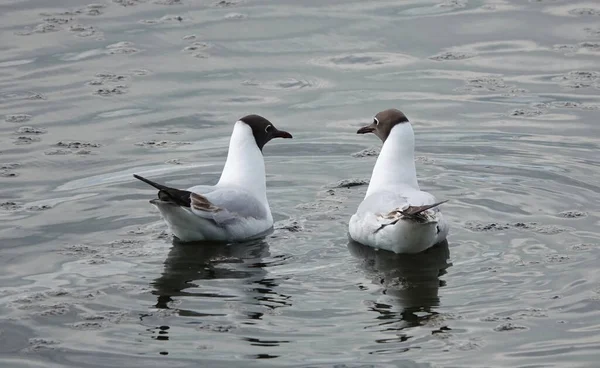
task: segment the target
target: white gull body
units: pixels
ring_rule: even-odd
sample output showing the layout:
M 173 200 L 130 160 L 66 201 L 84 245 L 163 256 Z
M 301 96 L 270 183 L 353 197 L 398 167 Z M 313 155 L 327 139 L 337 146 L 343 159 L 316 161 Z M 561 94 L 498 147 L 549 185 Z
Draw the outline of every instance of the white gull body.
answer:
M 426 220 L 418 221 L 402 216 L 399 212 L 411 206 L 432 205 L 436 203 L 435 197 L 429 193 L 420 190 L 417 179 L 414 157 L 414 132 L 409 121 L 394 125 L 384 143 L 374 168 L 366 195 L 356 212 L 351 218 L 349 224 L 349 234 L 352 239 L 362 244 L 398 253 L 418 253 L 444 240 L 448 233 L 449 228 L 438 208 L 432 208 L 424 212 Z
M 277 130 L 268 120 L 256 115 L 251 115 L 236 122 L 231 136 L 227 159 L 218 183 L 214 186 L 202 185 L 194 186 L 186 190 L 180 190 L 162 185 L 136 175 L 135 177 L 159 189 L 158 198 L 149 201 L 158 208 L 169 229 L 176 237 L 185 242 L 198 241 L 210 241 L 239 242 L 263 236 L 273 227 L 273 220 L 266 193 L 265 165 L 261 148 L 269 140 L 276 137 L 291 138 L 289 133 Z
M 213 204 L 226 210 L 223 214 L 217 214 L 174 205 L 157 201 L 155 203 L 171 232 L 181 240 L 186 241 L 214 240 L 227 241 L 235 241 L 247 239 L 269 230 L 273 224 L 273 220 L 266 194 L 266 188 L 265 165 L 262 153 L 256 144 L 250 127 L 239 120 L 235 125 L 230 141 L 227 159 L 219 181 L 215 186 L 200 185 L 191 187 L 187 191 L 200 194 L 207 198 Z

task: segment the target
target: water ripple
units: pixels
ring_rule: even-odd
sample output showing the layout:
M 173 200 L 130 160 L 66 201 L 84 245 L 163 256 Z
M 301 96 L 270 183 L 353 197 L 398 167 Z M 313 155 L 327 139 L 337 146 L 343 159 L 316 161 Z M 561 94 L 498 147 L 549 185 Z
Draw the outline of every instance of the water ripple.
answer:
M 374 367 L 489 366 L 593 366 L 597 361 L 600 282 L 597 270 L 600 178 L 599 143 L 598 4 L 592 1 L 359 1 L 241 1 L 118 0 L 97 4 L 6 1 L 0 6 L 2 56 L 0 62 L 0 185 L 0 229 L 2 269 L 0 276 L 0 331 L 1 366 L 208 366 Z M 174 243 L 157 210 L 147 202 L 157 193 L 130 177 L 135 172 L 176 187 L 217 183 L 224 162 L 233 122 L 250 113 L 259 113 L 294 135 L 294 140 L 275 140 L 264 147 L 268 195 L 276 225 L 262 241 L 239 245 Z M 355 134 L 379 110 L 394 107 L 406 112 L 416 134 L 416 161 L 421 187 L 448 201 L 443 210 L 452 227 L 448 242 L 416 256 L 399 256 L 347 242 L 347 222 L 363 197 L 381 145 L 376 137 Z

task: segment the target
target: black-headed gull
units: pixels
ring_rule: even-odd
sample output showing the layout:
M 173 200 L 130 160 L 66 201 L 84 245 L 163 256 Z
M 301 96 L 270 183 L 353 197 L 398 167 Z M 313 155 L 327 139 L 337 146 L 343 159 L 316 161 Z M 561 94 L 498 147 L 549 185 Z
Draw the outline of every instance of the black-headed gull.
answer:
M 235 123 L 229 146 L 228 156 L 219 181 L 215 186 L 201 185 L 182 190 L 168 187 L 149 180 L 138 175 L 134 177 L 158 189 L 158 198 L 149 202 L 157 207 L 172 233 L 183 242 L 209 240 L 213 241 L 234 242 L 246 240 L 259 236 L 272 228 L 273 219 L 267 199 L 266 188 L 265 166 L 262 153 L 263 146 L 273 138 L 293 138 L 290 133 L 278 129 L 265 118 L 257 115 L 249 115 L 240 119 Z
M 365 198 L 349 221 L 349 234 L 352 239 L 362 244 L 399 253 L 418 253 L 446 239 L 449 228 L 437 206 L 446 201 L 438 202 L 432 194 L 420 190 L 416 174 L 414 155 L 414 134 L 411 124 L 403 113 L 396 109 L 388 109 L 377 114 L 370 125 L 361 128 L 356 132 L 360 134 L 373 133 L 382 140 L 383 146 L 376 162 Z

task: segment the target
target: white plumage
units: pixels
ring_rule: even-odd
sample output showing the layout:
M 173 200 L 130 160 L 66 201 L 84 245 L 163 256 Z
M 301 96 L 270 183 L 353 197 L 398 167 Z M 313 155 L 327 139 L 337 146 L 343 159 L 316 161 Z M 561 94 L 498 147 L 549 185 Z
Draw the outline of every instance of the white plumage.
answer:
M 440 204 L 433 195 L 420 190 L 417 179 L 414 158 L 414 133 L 411 125 L 402 113 L 397 110 L 387 110 L 377 115 L 372 125 L 361 129 L 359 133 L 373 132 L 385 141 L 374 168 L 368 189 L 364 199 L 349 222 L 349 234 L 352 239 L 362 244 L 399 253 L 418 253 L 446 239 L 449 228 L 437 206 Z
M 272 228 L 273 220 L 266 193 L 265 166 L 261 148 L 269 140 L 276 137 L 291 138 L 289 133 L 277 130 L 264 118 L 252 114 L 250 119 L 243 118 L 236 122 L 231 137 L 227 159 L 219 181 L 215 186 L 201 185 L 182 190 L 167 187 L 136 175 L 135 177 L 159 189 L 158 198 L 149 202 L 157 207 L 172 233 L 183 242 L 212 240 L 213 241 L 234 242 L 243 241 L 262 236 Z

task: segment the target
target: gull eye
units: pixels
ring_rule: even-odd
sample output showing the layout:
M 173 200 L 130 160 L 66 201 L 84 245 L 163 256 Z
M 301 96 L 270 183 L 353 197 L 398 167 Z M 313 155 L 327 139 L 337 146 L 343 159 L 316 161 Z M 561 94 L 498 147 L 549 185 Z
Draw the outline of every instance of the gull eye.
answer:
M 374 118 L 373 123 L 373 124 L 378 125 L 379 124 L 379 120 L 376 118 Z
M 273 126 L 271 125 L 269 125 L 265 128 L 265 132 L 269 133 L 270 132 L 273 130 Z

